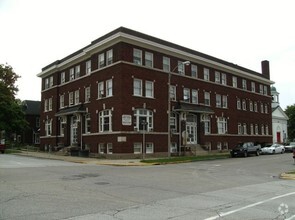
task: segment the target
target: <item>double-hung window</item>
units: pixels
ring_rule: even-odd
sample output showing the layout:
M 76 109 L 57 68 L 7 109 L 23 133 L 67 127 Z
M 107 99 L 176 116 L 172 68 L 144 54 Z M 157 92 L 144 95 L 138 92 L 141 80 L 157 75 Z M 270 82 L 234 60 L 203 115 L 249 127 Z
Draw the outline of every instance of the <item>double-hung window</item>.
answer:
M 198 76 L 197 66 L 193 64 L 191 66 L 191 76 L 195 78 L 199 77 Z
M 152 68 L 153 66 L 153 53 L 149 52 L 145 52 L 145 66 L 150 67 Z
M 205 68 L 203 69 L 204 73 L 204 79 L 205 81 L 209 81 L 210 79 L 209 69 L 207 68 Z
M 152 81 L 146 81 L 145 84 L 145 96 L 151 98 L 155 97 L 154 96 L 154 86 Z
M 74 96 L 73 92 L 70 92 L 69 95 L 69 105 L 73 105 L 74 103 Z
M 75 105 L 79 104 L 80 103 L 79 90 L 76 90 L 75 93 Z
M 238 86 L 237 78 L 238 77 L 234 76 L 232 78 L 232 86 L 235 88 L 239 87 Z
M 104 53 L 102 53 L 98 55 L 98 68 L 101 68 L 105 66 L 105 57 Z
M 221 95 L 220 94 L 216 94 L 216 107 L 221 108 Z
M 178 73 L 182 75 L 186 74 L 185 73 L 185 66 L 182 61 L 178 61 Z
M 90 102 L 90 86 L 89 86 L 85 88 L 85 102 Z
M 64 95 L 62 95 L 64 94 L 60 95 L 60 108 L 64 108 Z
M 75 68 L 75 78 L 81 77 L 80 76 L 80 65 L 77 65 Z
M 242 88 L 243 90 L 247 90 L 247 83 L 246 79 L 243 79 L 242 82 Z
M 106 54 L 106 60 L 107 64 L 105 65 L 109 65 L 113 63 L 113 50 L 111 49 L 112 50 L 108 50 Z
M 65 82 L 65 72 L 62 72 L 60 76 L 60 84 L 66 83 Z
M 106 97 L 109 97 L 113 95 L 113 83 L 112 79 L 108 80 L 106 82 Z
M 142 65 L 142 51 L 138 49 L 133 49 L 133 63 L 137 64 L 138 65 Z
M 225 73 L 222 73 L 221 76 L 221 81 L 222 85 L 227 85 L 227 77 Z
M 210 93 L 209 92 L 205 92 L 204 95 L 204 103 L 206 106 L 210 106 Z
M 91 70 L 91 60 L 90 60 L 86 62 L 86 75 L 89 74 L 90 74 Z
M 170 85 L 170 99 L 174 101 L 176 101 L 176 86 L 172 85 Z
M 136 96 L 142 96 L 142 80 L 138 79 L 134 79 L 133 84 L 133 95 Z
M 222 107 L 224 108 L 228 108 L 228 102 L 227 97 L 228 96 L 224 95 L 222 97 Z
M 69 76 L 70 80 L 71 81 L 75 79 L 75 72 L 74 68 L 71 68 L 70 71 L 70 78 Z
M 98 99 L 100 99 L 104 97 L 104 82 L 99 82 L 98 85 Z
M 201 116 L 201 120 L 204 124 L 204 133 L 206 134 L 210 134 L 211 132 L 211 119 L 209 115 L 205 114 L 204 114 Z
M 217 120 L 217 124 L 218 134 L 225 134 L 227 131 L 227 126 L 228 128 L 227 123 L 227 119 L 224 117 L 218 117 Z
M 184 88 L 183 91 L 183 101 L 188 102 L 190 102 L 190 89 L 186 88 Z
M 220 83 L 220 72 L 216 71 L 215 72 L 215 83 Z
M 170 72 L 170 58 L 166 57 L 163 57 L 163 70 L 167 72 Z
M 197 104 L 198 102 L 198 90 L 192 90 L 192 102 L 193 104 Z
M 100 112 L 99 113 L 99 131 L 101 132 L 105 132 L 112 131 L 112 114 L 111 110 L 104 110 Z
M 251 82 L 251 91 L 254 92 L 256 91 L 255 86 L 255 82 Z
M 85 115 L 85 121 L 84 119 L 85 123 L 85 133 L 90 133 L 91 125 L 91 121 L 90 114 L 89 113 Z

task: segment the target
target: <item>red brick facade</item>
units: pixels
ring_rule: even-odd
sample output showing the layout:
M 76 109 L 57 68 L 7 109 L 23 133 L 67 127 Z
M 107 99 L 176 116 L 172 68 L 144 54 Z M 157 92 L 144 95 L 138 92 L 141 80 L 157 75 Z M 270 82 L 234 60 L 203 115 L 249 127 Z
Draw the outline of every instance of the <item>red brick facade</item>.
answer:
M 272 141 L 272 123 L 269 66 L 268 61 L 262 61 L 262 74 L 204 54 L 146 35 L 124 28 L 120 28 L 94 41 L 86 47 L 63 59 L 44 67 L 39 75 L 42 79 L 41 132 L 41 149 L 60 145 L 67 146 L 78 146 L 82 148 L 89 148 L 92 153 L 120 156 L 129 155 L 138 156 L 143 152 L 143 137 L 147 155 L 167 155 L 168 123 L 167 119 L 168 99 L 168 77 L 171 73 L 171 86 L 175 88 L 176 94 L 171 100 L 172 117 L 171 122 L 171 140 L 173 152 L 178 152 L 193 146 L 199 145 L 211 150 L 232 148 L 237 142 L 250 141 L 264 143 Z M 170 71 L 165 70 L 163 63 L 164 56 L 170 59 Z M 184 73 L 177 72 L 184 61 L 190 61 L 189 65 L 184 67 Z M 142 121 L 147 121 L 147 131 L 143 132 Z M 209 80 L 204 75 L 205 69 L 209 69 Z M 87 72 L 87 62 L 91 60 L 91 69 Z

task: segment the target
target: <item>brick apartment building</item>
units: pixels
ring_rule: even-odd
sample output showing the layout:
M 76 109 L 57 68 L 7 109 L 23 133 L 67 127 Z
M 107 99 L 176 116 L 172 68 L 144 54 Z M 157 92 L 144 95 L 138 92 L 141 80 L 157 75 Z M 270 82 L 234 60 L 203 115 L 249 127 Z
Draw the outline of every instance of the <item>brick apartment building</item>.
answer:
M 82 149 L 90 149 L 91 153 L 114 157 L 148 155 L 168 155 L 190 150 L 200 146 L 208 150 L 221 150 L 231 148 L 239 142 L 250 141 L 264 143 L 272 143 L 272 119 L 270 85 L 274 82 L 270 80 L 269 61 L 262 61 L 262 74 L 229 62 L 135 31 L 121 27 L 95 40 L 89 45 L 62 59 L 54 62 L 43 68 L 38 76 L 42 78 L 41 119 L 41 127 L 40 142 L 42 150 L 57 146 L 76 146 Z M 168 86 L 170 85 L 170 101 L 168 97 Z M 170 119 L 167 118 L 170 111 Z

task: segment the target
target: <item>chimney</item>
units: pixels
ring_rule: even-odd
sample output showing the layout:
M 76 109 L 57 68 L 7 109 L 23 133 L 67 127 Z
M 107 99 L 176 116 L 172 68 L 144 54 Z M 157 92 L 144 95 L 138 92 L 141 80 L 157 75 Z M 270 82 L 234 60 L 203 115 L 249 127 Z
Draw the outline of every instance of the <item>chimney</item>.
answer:
M 270 74 L 269 65 L 269 61 L 265 60 L 261 62 L 262 74 L 263 75 L 268 79 L 270 79 Z

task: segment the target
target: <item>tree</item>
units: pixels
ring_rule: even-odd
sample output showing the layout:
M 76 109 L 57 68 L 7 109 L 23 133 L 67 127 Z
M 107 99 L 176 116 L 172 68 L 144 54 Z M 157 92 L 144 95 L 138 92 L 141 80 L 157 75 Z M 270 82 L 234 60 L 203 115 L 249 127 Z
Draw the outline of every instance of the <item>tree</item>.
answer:
M 15 99 L 15 96 L 18 90 L 17 86 L 15 84 L 18 78 L 20 78 L 13 70 L 11 66 L 7 65 L 0 64 L 0 131 L 5 131 L 7 137 L 14 133 L 19 134 L 27 127 L 27 123 L 24 117 L 24 112 L 22 111 L 22 107 L 19 100 Z
M 288 138 L 291 140 L 295 139 L 295 103 L 294 105 L 288 106 L 287 107 L 285 111 L 286 115 L 289 117 L 288 124 Z

